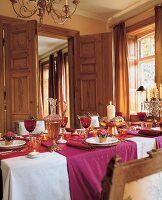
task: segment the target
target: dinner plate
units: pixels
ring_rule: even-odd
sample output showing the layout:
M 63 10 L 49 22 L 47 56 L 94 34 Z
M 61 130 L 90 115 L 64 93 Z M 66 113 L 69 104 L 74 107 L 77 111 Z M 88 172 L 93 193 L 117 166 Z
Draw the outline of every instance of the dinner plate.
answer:
M 102 143 L 99 142 L 98 137 L 90 137 L 92 138 L 87 138 L 85 141 L 86 143 L 94 145 L 98 145 L 102 146 L 105 145 L 103 146 L 107 145 L 110 145 L 118 143 L 120 141 L 116 138 L 112 137 L 107 137 L 106 141 Z
M 5 141 L 3 140 L 4 141 L 0 141 L 0 149 L 10 149 L 19 148 L 27 143 L 25 142 L 27 141 L 21 140 L 15 140 L 14 139 L 13 144 L 9 145 L 5 145 Z

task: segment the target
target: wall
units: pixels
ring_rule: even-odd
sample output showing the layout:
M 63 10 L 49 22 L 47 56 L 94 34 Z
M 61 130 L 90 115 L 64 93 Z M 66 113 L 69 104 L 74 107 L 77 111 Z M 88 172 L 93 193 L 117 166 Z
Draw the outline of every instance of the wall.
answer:
M 82 35 L 92 34 L 97 33 L 106 32 L 106 22 L 105 22 L 98 20 L 90 18 L 77 15 L 72 16 L 72 18 L 63 25 L 58 25 L 54 23 L 51 17 L 47 15 L 44 19 L 43 23 L 45 24 L 52 25 L 65 28 L 76 30 L 81 32 L 79 33 Z M 10 1 L 8 0 L 0 0 L 0 15 L 16 18 L 17 17 L 12 8 L 12 5 Z M 33 17 L 32 17 L 31 19 L 37 19 Z

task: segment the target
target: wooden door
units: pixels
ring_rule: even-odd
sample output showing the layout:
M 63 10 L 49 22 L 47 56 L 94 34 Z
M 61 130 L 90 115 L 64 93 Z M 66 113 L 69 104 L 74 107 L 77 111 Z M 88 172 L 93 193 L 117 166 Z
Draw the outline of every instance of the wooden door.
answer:
M 0 132 L 3 132 L 5 128 L 5 109 L 4 94 L 5 96 L 4 89 L 4 74 L 3 61 L 4 63 L 3 54 L 3 31 L 2 22 L 0 18 L 0 59 L 1 63 L 0 68 L 0 112 L 1 110 L 0 119 Z
M 35 21 L 31 21 L 27 22 L 13 24 L 9 24 L 5 26 L 5 75 L 6 100 L 7 112 L 6 114 L 7 130 L 15 130 L 15 122 L 18 120 L 22 120 L 31 116 L 37 117 L 37 96 L 38 98 L 37 91 L 37 29 L 37 25 Z
M 93 113 L 97 113 L 101 116 L 106 116 L 106 106 L 110 100 L 113 101 L 113 80 L 112 57 L 112 37 L 111 33 L 101 33 L 103 34 L 88 35 L 84 36 L 80 36 L 80 46 L 79 50 L 80 54 L 79 53 L 80 64 L 75 67 L 75 75 L 76 79 L 75 88 L 75 108 L 76 114 L 80 115 L 84 114 L 88 112 Z

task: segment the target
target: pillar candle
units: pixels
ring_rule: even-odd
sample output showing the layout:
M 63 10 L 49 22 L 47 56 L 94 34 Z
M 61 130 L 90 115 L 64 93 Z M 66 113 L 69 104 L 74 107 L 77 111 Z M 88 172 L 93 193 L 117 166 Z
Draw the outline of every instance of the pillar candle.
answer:
M 160 84 L 159 94 L 159 98 L 162 99 L 162 85 Z
M 109 122 L 111 119 L 115 117 L 115 106 L 111 104 L 113 103 L 110 101 L 110 103 L 107 107 L 107 118 Z
M 146 88 L 146 100 L 149 101 L 149 95 L 150 97 L 149 93 L 149 89 L 147 88 Z

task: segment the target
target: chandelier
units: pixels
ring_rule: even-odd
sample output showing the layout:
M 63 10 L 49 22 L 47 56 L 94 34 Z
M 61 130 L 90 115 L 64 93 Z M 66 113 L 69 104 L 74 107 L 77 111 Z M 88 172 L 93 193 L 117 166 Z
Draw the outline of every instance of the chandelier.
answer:
M 42 25 L 43 19 L 43 17 L 46 13 L 52 17 L 55 23 L 62 24 L 64 24 L 67 20 L 71 18 L 71 17 L 74 13 L 75 12 L 77 7 L 80 2 L 79 0 L 9 0 L 11 1 L 14 12 L 16 13 L 18 17 L 25 18 L 29 18 L 34 15 L 35 15 L 36 13 L 39 18 L 39 21 Z

